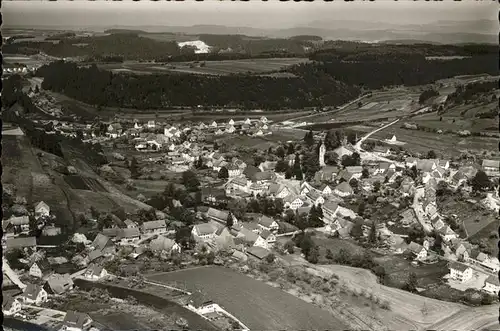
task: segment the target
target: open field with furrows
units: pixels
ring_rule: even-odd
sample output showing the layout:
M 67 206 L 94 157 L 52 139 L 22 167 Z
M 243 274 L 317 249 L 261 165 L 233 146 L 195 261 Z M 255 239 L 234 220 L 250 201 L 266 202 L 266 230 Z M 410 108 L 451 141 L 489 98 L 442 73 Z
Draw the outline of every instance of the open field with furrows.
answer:
M 370 271 L 363 269 L 337 265 L 319 265 L 310 267 L 318 273 L 326 277 L 335 274 L 353 289 L 369 291 L 383 300 L 390 302 L 390 311 L 379 310 L 379 317 L 390 330 L 416 330 L 435 329 L 430 326 L 459 312 L 464 312 L 471 308 L 462 305 L 431 299 L 404 291 L 399 289 L 388 287 L 377 283 L 377 277 Z
M 406 143 L 403 148 L 411 152 L 426 153 L 430 150 L 433 150 L 444 157 L 448 157 L 459 156 L 462 152 L 467 151 L 481 154 L 484 151 L 490 152 L 498 149 L 498 138 L 476 137 L 462 137 L 452 134 L 440 134 L 415 130 L 409 130 L 398 127 L 399 123 L 375 133 L 369 138 L 378 139 L 385 139 L 389 136 L 396 135 L 397 140 Z
M 200 63 L 188 62 L 176 62 L 167 64 L 149 63 L 126 62 L 119 64 L 103 64 L 97 65 L 103 69 L 110 70 L 116 73 L 147 74 L 175 73 L 213 75 L 225 75 L 243 73 L 250 73 L 257 74 L 280 70 L 292 65 L 308 62 L 309 60 L 305 58 L 268 58 L 264 59 L 227 60 L 217 61 L 204 61 L 205 65 L 200 67 Z
M 470 307 L 460 311 L 444 319 L 443 319 L 429 327 L 426 329 L 433 330 L 500 330 L 500 327 L 498 323 L 498 305 L 488 305 L 490 306 L 474 307 L 475 308 Z
M 278 289 L 246 276 L 221 267 L 208 267 L 201 269 L 188 269 L 146 277 L 154 281 L 167 283 L 172 282 L 184 282 L 190 290 L 201 289 L 210 298 L 239 319 L 252 330 L 288 330 L 311 329 L 342 329 L 346 327 L 336 318 L 327 312 Z

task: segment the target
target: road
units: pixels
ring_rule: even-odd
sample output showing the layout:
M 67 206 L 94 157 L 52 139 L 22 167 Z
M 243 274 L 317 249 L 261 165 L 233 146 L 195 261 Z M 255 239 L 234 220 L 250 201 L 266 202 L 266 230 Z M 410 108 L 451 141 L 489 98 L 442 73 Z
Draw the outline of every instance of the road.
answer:
M 355 145 L 354 148 L 358 151 L 363 151 L 361 148 L 362 143 L 368 138 L 372 135 L 393 125 L 399 121 L 401 119 L 398 119 L 388 124 L 381 127 L 370 132 L 366 135 L 361 138 Z
M 417 218 L 419 222 L 423 227 L 426 233 L 431 233 L 433 229 L 431 225 L 426 221 L 427 219 L 421 205 L 418 200 L 425 195 L 424 190 L 424 189 L 425 188 L 421 187 L 416 189 L 416 193 L 415 193 L 413 202 L 412 207 L 414 210 Z

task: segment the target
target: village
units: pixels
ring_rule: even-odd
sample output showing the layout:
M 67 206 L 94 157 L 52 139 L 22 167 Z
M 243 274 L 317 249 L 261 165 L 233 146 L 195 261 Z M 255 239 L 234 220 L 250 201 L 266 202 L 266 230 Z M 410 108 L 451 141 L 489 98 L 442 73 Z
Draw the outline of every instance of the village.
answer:
M 319 133 L 303 130 L 304 141 L 290 141 L 257 157 L 218 146 L 217 137 L 230 135 L 250 137 L 272 135 L 279 125 L 263 117 L 252 120 L 173 125 L 162 122 L 118 121 L 82 125 L 56 120 L 35 122 L 45 128 L 45 132 L 108 146 L 112 157 L 127 164 L 133 177 L 138 178 L 148 165 L 159 166 L 182 177 L 182 182 L 188 193 L 181 194 L 172 186 L 167 187 L 152 209 L 139 215 L 94 215 L 89 221 L 93 226 L 93 233 L 74 233 L 62 247 L 40 244 L 38 236 L 50 237 L 61 235 L 61 229 L 55 225 L 51 206 L 42 201 L 27 207 L 25 198 L 18 195 L 3 222 L 4 275 L 14 290 L 4 291 L 3 312 L 5 316 L 19 317 L 45 325 L 48 320 L 68 330 L 99 329 L 88 314 L 76 311 L 63 311 L 56 317 L 41 317 L 39 311 L 52 312 L 47 304 L 73 291 L 77 281 L 111 282 L 115 279 L 137 277 L 137 271 L 129 275 L 116 266 L 117 262 L 131 267 L 145 256 L 161 257 L 163 268 L 173 270 L 191 265 L 224 264 L 228 259 L 244 263 L 248 260 L 271 263 L 299 253 L 306 263 L 318 264 L 318 248 L 303 238 L 330 238 L 357 243 L 383 256 L 402 256 L 417 268 L 446 260 L 447 275 L 443 279 L 450 287 L 459 291 L 474 290 L 484 294 L 484 302 L 492 301 L 500 290 L 497 274 L 500 269 L 500 262 L 482 243 L 468 241 L 464 219 L 442 212 L 438 200 L 445 194 L 460 194 L 474 209 L 493 214 L 499 210 L 498 182 L 500 161 L 454 160 L 438 159 L 433 151 L 417 157 L 394 145 L 401 145 L 394 135 L 383 141 L 375 141 L 331 131 Z M 247 329 L 242 322 L 200 291 L 190 293 L 183 305 L 200 316 L 215 321 L 222 317 L 238 329 Z M 366 210 L 368 205 L 389 207 L 395 210 L 391 217 L 374 219 Z M 69 247 L 73 250 L 68 255 L 60 252 Z

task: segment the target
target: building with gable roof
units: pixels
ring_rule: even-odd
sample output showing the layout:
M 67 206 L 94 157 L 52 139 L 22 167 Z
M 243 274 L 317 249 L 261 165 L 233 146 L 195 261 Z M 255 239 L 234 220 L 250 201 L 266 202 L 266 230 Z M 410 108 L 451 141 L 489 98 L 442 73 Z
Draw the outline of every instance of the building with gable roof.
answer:
M 472 269 L 468 266 L 464 264 L 455 262 L 451 262 L 449 265 L 450 273 L 450 278 L 457 280 L 461 282 L 465 282 L 471 278 L 473 274 L 473 273 Z
M 82 331 L 90 329 L 93 322 L 89 315 L 84 313 L 73 311 L 68 311 L 65 316 L 63 322 L 63 331 Z

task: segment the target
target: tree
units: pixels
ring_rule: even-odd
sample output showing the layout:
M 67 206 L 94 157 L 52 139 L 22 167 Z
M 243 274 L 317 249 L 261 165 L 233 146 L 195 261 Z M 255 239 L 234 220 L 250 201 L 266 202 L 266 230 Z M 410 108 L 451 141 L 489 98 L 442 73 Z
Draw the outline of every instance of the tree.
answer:
M 404 287 L 404 289 L 410 292 L 415 292 L 418 285 L 417 275 L 413 272 L 412 271 L 409 275 Z
M 427 154 L 427 159 L 436 159 L 437 157 L 437 156 L 434 150 L 429 150 Z
M 374 182 L 373 187 L 373 192 L 378 192 L 380 189 L 381 185 L 380 180 L 379 182 L 378 180 Z
M 327 131 L 324 142 L 325 146 L 325 149 L 328 151 L 338 148 L 341 144 L 341 139 L 340 141 L 339 137 L 334 130 L 331 130 Z
M 350 144 L 354 145 L 356 144 L 357 136 L 355 132 L 351 131 L 349 131 L 346 136 L 347 140 Z
M 279 146 L 276 150 L 276 156 L 278 156 L 280 158 L 284 158 L 285 154 L 285 151 L 283 147 L 281 146 Z
M 218 178 L 221 179 L 227 179 L 229 177 L 229 173 L 227 168 L 224 166 L 222 167 L 221 168 L 218 173 Z
M 226 220 L 226 225 L 228 228 L 232 228 L 233 224 L 234 226 L 233 216 L 231 212 L 229 212 Z
M 314 143 L 314 135 L 311 129 L 309 132 L 305 134 L 304 138 L 304 142 L 305 142 L 307 146 L 312 146 Z
M 285 173 L 285 179 L 291 179 L 294 175 L 294 170 L 293 172 L 292 168 L 288 167 L 288 168 Z
M 256 167 L 260 167 L 258 166 L 265 161 L 264 157 L 260 155 L 255 155 L 254 158 L 254 164 Z
M 317 208 L 313 205 L 310 210 L 308 216 L 308 223 L 310 227 L 320 227 L 324 225 L 323 221 L 320 219 L 319 214 Z M 320 209 L 322 208 L 320 207 L 318 208 Z
M 306 256 L 307 261 L 314 264 L 317 264 L 319 259 L 319 249 L 317 245 L 314 245 Z
M 275 259 L 275 255 L 271 253 L 272 254 L 267 255 L 265 259 L 267 263 L 273 263 Z
M 283 159 L 279 159 L 276 164 L 275 171 L 279 173 L 286 173 L 289 168 L 288 164 Z
M 472 190 L 481 192 L 487 189 L 491 186 L 491 183 L 488 177 L 484 171 L 481 170 L 480 169 L 472 179 L 471 182 Z
M 412 224 L 408 232 L 407 243 L 414 242 L 421 244 L 422 244 L 425 237 L 425 232 L 423 228 L 420 224 Z
M 302 172 L 304 173 L 306 180 L 310 180 L 314 177 L 316 172 L 320 170 L 320 168 L 318 154 L 314 153 L 315 152 L 312 152 L 305 154 L 302 159 Z
M 343 248 L 341 248 L 335 257 L 335 262 L 342 265 L 349 265 L 351 262 L 352 258 L 350 253 L 347 249 Z
M 359 238 L 363 236 L 363 228 L 362 228 L 364 223 L 363 219 L 358 219 L 360 220 L 356 220 L 352 228 L 351 229 L 350 234 L 355 238 Z
M 294 143 L 293 145 L 293 143 L 289 143 L 288 147 L 287 148 L 287 155 L 290 155 L 295 153 Z
M 327 151 L 325 154 L 325 156 L 324 161 L 326 165 L 337 165 L 338 163 L 338 154 L 332 151 Z
M 329 260 L 333 260 L 334 258 L 334 256 L 331 250 L 329 249 L 326 250 L 326 255 L 325 257 Z
M 369 178 L 369 170 L 367 168 L 363 168 L 362 173 L 362 178 Z
M 293 254 L 294 252 L 295 246 L 294 242 L 290 240 L 285 243 L 284 248 L 289 254 Z
M 358 206 L 358 210 L 357 213 L 361 216 L 363 216 L 365 209 L 365 204 L 362 200 Z
M 236 217 L 237 218 L 243 218 L 248 208 L 248 203 L 243 199 L 233 199 L 231 200 L 230 200 L 227 207 Z
M 139 177 L 140 173 L 139 174 L 139 169 L 137 159 L 134 157 L 132 157 L 130 164 L 129 169 L 131 173 L 131 178 L 135 179 Z
M 300 157 L 299 154 L 296 154 L 294 166 L 293 164 L 293 170 L 295 177 L 297 180 L 301 180 L 303 179 L 303 175 L 300 161 Z
M 203 167 L 203 161 L 201 157 L 201 155 L 195 163 L 195 167 L 198 169 L 204 168 Z
M 372 222 L 369 233 L 368 237 L 368 241 L 373 244 L 374 244 L 377 242 L 377 238 L 376 223 L 377 222 L 373 221 Z
M 349 184 L 356 192 L 358 189 L 358 185 L 359 183 L 357 179 L 356 178 L 351 178 L 353 179 L 350 179 Z
M 213 146 L 214 150 L 218 150 L 219 148 L 218 143 L 215 141 L 214 140 Z
M 184 185 L 189 192 L 194 192 L 199 190 L 200 183 L 195 172 L 188 170 L 182 173 L 182 180 Z
M 306 258 L 308 257 L 310 252 L 315 245 L 313 240 L 312 239 L 309 235 L 304 235 L 300 244 L 300 249 L 301 247 L 302 252 L 306 257 Z

